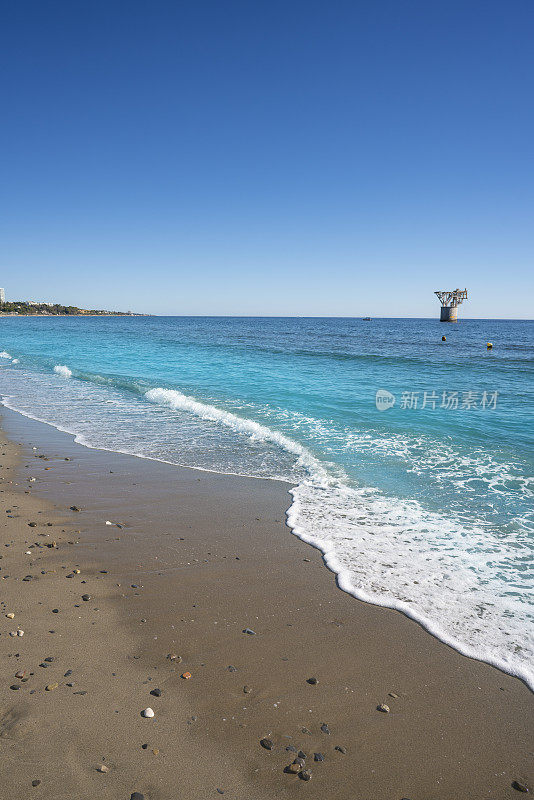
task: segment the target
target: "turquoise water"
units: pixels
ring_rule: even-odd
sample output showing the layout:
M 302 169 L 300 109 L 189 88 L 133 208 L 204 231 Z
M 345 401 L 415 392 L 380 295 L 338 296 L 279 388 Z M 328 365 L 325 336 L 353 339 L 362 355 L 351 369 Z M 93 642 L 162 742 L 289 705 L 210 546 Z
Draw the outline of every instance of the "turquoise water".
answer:
M 534 684 L 532 606 L 534 517 L 533 502 L 534 323 L 527 321 L 468 321 L 446 326 L 432 320 L 285 319 L 279 318 L 0 318 L 0 393 L 9 407 L 75 434 L 83 444 L 215 471 L 286 480 L 295 485 L 288 521 L 296 534 L 320 547 L 344 589 L 363 599 L 402 610 L 462 652 L 487 660 Z M 395 395 L 395 405 L 382 411 L 375 402 L 378 389 Z

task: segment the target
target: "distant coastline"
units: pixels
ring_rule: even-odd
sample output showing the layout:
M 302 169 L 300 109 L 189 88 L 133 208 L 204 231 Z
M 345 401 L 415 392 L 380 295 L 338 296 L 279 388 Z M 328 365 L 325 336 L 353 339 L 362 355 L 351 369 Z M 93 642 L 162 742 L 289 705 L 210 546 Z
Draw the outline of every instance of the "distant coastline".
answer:
M 37 303 L 29 301 L 9 301 L 0 304 L 0 316 L 66 316 L 148 316 L 150 315 L 135 313 L 130 311 L 126 312 L 101 310 L 92 309 L 92 310 L 58 304 Z

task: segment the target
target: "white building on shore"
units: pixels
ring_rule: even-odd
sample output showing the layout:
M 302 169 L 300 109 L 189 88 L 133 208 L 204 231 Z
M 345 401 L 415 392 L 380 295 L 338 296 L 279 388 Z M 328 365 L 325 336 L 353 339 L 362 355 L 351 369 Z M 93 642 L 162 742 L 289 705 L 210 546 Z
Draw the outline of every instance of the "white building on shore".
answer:
M 5 302 L 5 292 L 4 288 L 0 288 L 0 304 L 6 303 Z

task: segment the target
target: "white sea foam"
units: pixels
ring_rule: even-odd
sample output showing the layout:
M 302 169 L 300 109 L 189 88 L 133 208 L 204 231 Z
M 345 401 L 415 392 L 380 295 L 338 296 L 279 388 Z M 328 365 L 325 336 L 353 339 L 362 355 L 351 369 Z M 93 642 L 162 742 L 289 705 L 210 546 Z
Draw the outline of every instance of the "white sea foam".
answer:
M 17 364 L 19 363 L 19 359 L 15 358 L 13 358 L 11 363 L 13 364 Z
M 64 378 L 68 378 L 72 377 L 72 372 L 67 366 L 63 365 L 56 365 L 53 370 L 55 373 L 63 377 Z
M 0 358 L 7 359 L 11 359 L 12 357 L 8 352 L 4 351 L 0 352 Z
M 499 564 L 507 560 L 515 562 L 529 552 L 492 535 L 486 527 L 466 526 L 459 522 L 424 510 L 418 502 L 389 498 L 372 488 L 353 489 L 347 486 L 321 488 L 312 481 L 304 481 L 291 490 L 294 501 L 288 512 L 288 523 L 296 535 L 321 550 L 330 569 L 336 573 L 340 588 L 363 601 L 396 609 L 420 623 L 435 636 L 467 656 L 485 661 L 522 679 L 534 690 L 532 619 L 525 602 L 519 594 L 513 594 L 499 570 Z

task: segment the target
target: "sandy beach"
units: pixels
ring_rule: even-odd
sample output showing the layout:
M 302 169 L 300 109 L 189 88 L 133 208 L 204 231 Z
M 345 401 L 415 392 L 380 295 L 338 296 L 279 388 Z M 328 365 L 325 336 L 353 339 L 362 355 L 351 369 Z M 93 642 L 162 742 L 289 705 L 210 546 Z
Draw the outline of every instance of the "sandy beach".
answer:
M 289 484 L 219 475 L 82 447 L 71 436 L 3 409 L 1 462 L 0 791 L 1 798 L 107 799 L 200 800 L 224 795 L 231 800 L 265 800 L 297 797 L 339 800 L 512 799 L 533 786 L 533 696 L 524 683 L 483 663 L 463 657 L 397 612 L 364 604 L 340 591 L 318 552 L 294 537 L 285 523 Z M 154 717 L 141 716 L 150 707 Z

